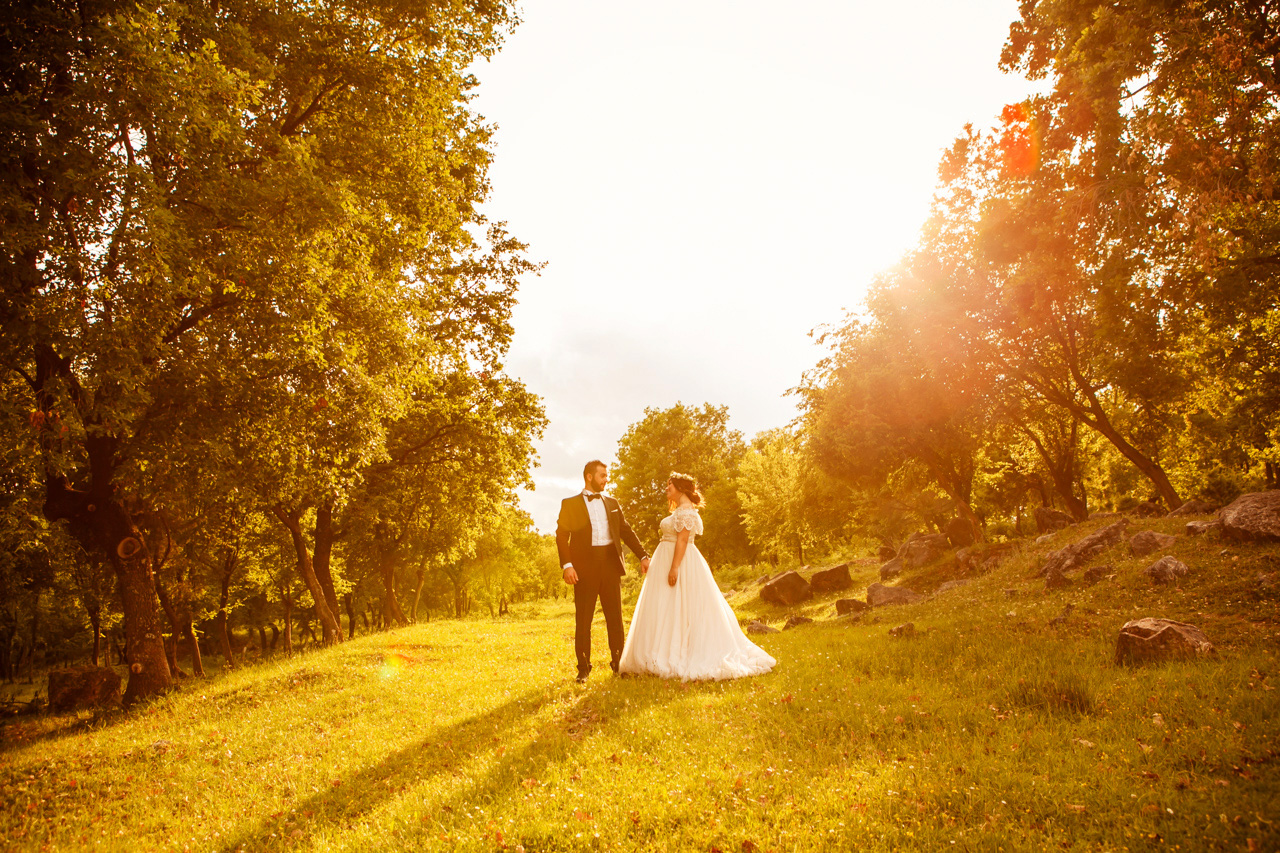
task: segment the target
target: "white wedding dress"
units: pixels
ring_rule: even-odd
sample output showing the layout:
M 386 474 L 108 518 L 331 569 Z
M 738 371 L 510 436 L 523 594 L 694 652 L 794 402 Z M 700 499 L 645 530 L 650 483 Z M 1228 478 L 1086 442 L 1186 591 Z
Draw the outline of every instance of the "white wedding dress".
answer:
M 770 672 L 777 661 L 745 636 L 735 615 L 714 580 L 709 565 L 695 546 L 695 537 L 703 532 L 703 524 L 695 506 L 680 507 L 660 522 L 661 541 L 654 552 L 634 613 L 619 665 L 621 673 L 644 673 L 685 680 L 723 680 Z M 690 535 L 674 587 L 667 582 L 674 553 L 677 532 L 689 529 Z

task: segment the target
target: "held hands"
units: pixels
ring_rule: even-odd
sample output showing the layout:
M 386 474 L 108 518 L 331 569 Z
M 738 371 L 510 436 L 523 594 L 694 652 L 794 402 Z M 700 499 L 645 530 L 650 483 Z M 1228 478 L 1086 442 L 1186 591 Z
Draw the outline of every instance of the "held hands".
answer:
M 572 566 L 568 566 L 563 569 L 562 575 L 565 582 L 571 585 L 576 585 L 579 579 L 576 571 Z
M 643 557 L 640 562 L 640 569 L 642 574 L 647 574 L 650 562 L 650 557 Z

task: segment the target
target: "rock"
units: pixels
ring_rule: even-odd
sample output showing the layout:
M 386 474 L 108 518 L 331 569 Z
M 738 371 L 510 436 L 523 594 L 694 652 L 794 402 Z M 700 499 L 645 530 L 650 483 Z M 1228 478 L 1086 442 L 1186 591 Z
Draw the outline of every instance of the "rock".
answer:
M 903 569 L 903 564 L 901 558 L 895 557 L 880 567 L 880 577 L 882 581 L 891 580 L 899 575 Z
M 909 590 L 898 587 L 888 587 L 878 583 L 872 583 L 867 590 L 867 604 L 872 607 L 914 603 L 923 600 L 922 596 Z
M 1221 531 L 1222 527 L 1222 522 L 1218 519 L 1210 520 L 1198 520 L 1188 522 L 1185 527 L 1185 533 L 1189 536 L 1196 536 Z
M 784 630 L 793 628 L 800 625 L 812 623 L 815 620 L 801 615 L 791 615 L 784 624 Z
M 1173 557 L 1167 555 L 1146 568 L 1145 573 L 1156 583 L 1173 583 L 1179 578 L 1189 574 L 1190 570 L 1185 564 Z
M 973 544 L 977 538 L 975 529 L 971 521 L 960 516 L 949 520 L 945 528 L 945 535 L 950 545 L 957 548 L 963 547 Z
M 1280 490 L 1245 494 L 1218 512 L 1224 534 L 1239 541 L 1280 541 Z
M 852 585 L 847 562 L 830 568 L 817 571 L 811 576 L 809 581 L 814 592 L 830 592 L 848 588 Z
M 1202 500 L 1194 499 L 1184 503 L 1184 504 L 1168 513 L 1168 517 L 1177 517 L 1191 515 L 1206 515 L 1211 513 L 1217 508 L 1212 505 Z
M 758 620 L 753 620 L 746 628 L 747 633 L 758 634 L 764 634 L 779 633 L 780 629 L 772 627 Z
M 1064 589 L 1072 586 L 1072 581 L 1062 573 L 1050 573 L 1045 580 L 1045 590 L 1051 590 Z
M 1069 544 L 1058 550 L 1049 554 L 1039 573 L 1049 579 L 1078 567 L 1120 541 L 1128 524 L 1128 520 L 1123 518 L 1112 524 Z
M 1129 539 L 1129 545 L 1133 555 L 1139 557 L 1171 547 L 1176 541 L 1176 537 L 1147 529 L 1136 534 Z
M 878 556 L 881 563 L 887 562 L 893 559 L 897 554 L 897 549 L 887 543 L 881 545 L 878 550 Z
M 869 605 L 865 602 L 857 599 L 838 599 L 835 604 L 837 614 L 842 616 L 857 613 L 861 613 L 867 609 Z
M 113 669 L 89 666 L 83 666 L 49 671 L 49 707 L 52 712 L 59 713 L 86 707 L 119 705 L 121 701 L 121 678 Z
M 1205 635 L 1195 626 L 1166 619 L 1146 617 L 1128 622 L 1122 627 L 1117 642 L 1115 659 L 1117 664 L 1136 664 L 1173 659 L 1192 659 L 1215 655 L 1214 648 Z
M 904 567 L 912 569 L 921 567 L 939 558 L 951 546 L 945 534 L 916 534 L 912 535 L 903 546 L 898 555 Z
M 1059 616 L 1054 617 L 1049 620 L 1049 624 L 1054 627 L 1059 627 L 1065 624 L 1069 618 L 1074 608 L 1074 604 L 1069 602 L 1065 606 Z
M 915 628 L 913 623 L 904 623 L 888 630 L 889 635 L 893 637 L 902 638 L 914 636 L 915 632 Z
M 1097 511 L 1089 514 L 1089 520 L 1092 520 L 1102 518 L 1116 517 L 1120 515 L 1120 513 L 1113 511 Z
M 760 591 L 760 597 L 764 600 L 778 605 L 789 606 L 808 599 L 812 597 L 812 590 L 810 584 L 797 571 L 788 571 L 765 584 Z
M 772 576 L 768 574 L 763 575 L 755 581 L 755 585 L 759 586 L 764 584 L 768 582 Z
M 1135 517 L 1144 518 L 1151 518 L 1165 515 L 1166 511 L 1163 505 L 1157 501 L 1151 500 L 1143 501 L 1133 508 L 1132 513 Z
M 1082 582 L 1090 586 L 1110 577 L 1115 571 L 1114 566 L 1110 564 L 1104 564 L 1086 569 L 1081 578 Z
M 970 582 L 968 579 L 958 579 L 956 580 L 948 581 L 939 586 L 934 595 L 941 594 L 966 585 Z
M 1036 508 L 1033 514 L 1037 529 L 1041 533 L 1049 533 L 1067 527 L 1074 523 L 1074 520 L 1068 513 L 1048 507 L 1042 506 Z
M 1035 544 L 1038 545 L 1044 544 L 1050 541 L 1055 538 L 1055 533 L 1047 533 L 1037 537 L 1035 540 Z

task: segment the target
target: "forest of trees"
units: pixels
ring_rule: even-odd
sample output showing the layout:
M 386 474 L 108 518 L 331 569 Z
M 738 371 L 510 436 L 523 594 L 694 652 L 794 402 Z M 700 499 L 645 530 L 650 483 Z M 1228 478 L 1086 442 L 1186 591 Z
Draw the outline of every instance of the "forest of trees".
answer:
M 518 279 L 537 269 L 520 242 L 479 211 L 487 196 L 492 132 L 470 107 L 472 62 L 495 52 L 516 21 L 512 6 L 496 0 L 435 4 L 355 0 L 318 4 L 37 0 L 0 7 L 0 455 L 0 679 L 81 655 L 129 666 L 127 703 L 162 691 L 188 672 L 202 673 L 201 642 L 232 664 L 245 644 L 280 650 L 440 614 L 492 613 L 560 589 L 553 546 L 514 505 L 546 421 L 541 401 L 503 369 Z M 1055 507 L 1077 519 L 1150 501 L 1171 510 L 1193 496 L 1218 505 L 1247 490 L 1280 486 L 1280 132 L 1280 17 L 1267 3 L 1021 2 L 1001 63 L 1045 83 L 1044 94 L 1008 107 L 990 132 L 967 127 L 940 162 L 938 195 L 917 247 L 874 283 L 864 307 L 816 333 L 829 354 L 796 383 L 797 421 L 745 440 L 717 405 L 648 409 L 620 440 L 613 482 L 636 530 L 653 530 L 664 511 L 660 490 L 672 468 L 697 475 L 708 498 L 705 548 L 713 563 L 808 561 L 964 518 L 981 538 L 1027 534 L 1035 507 Z
M 966 129 L 942 159 L 933 211 L 916 248 L 875 282 L 862 309 L 817 332 L 830 353 L 798 383 L 799 419 L 746 442 L 723 426 L 723 409 L 650 411 L 623 439 L 616 479 L 620 498 L 635 516 L 660 502 L 653 447 L 710 485 L 708 514 L 736 510 L 741 520 L 708 521 L 707 547 L 723 560 L 820 557 L 851 545 L 895 544 L 912 531 L 966 518 L 978 536 L 993 538 L 1032 533 L 1031 510 L 1045 505 L 1082 521 L 1093 511 L 1125 510 L 1146 501 L 1170 511 L 1193 497 L 1219 506 L 1244 491 L 1280 487 L 1280 93 L 1280 14 L 1269 4 L 1239 2 L 1098 4 L 1081 0 L 1050 4 L 1024 0 L 1002 56 L 1003 67 L 1045 80 L 1047 94 L 1007 107 L 992 132 Z M 680 442 L 668 435 L 682 420 L 689 423 Z
M 515 20 L 504 3 L 415 4 L 370 2 L 307 4 L 39 0 L 0 8 L 0 247 L 3 487 L 0 491 L 0 677 L 10 678 L 40 650 L 55 662 L 61 647 L 92 645 L 95 663 L 112 651 L 130 670 L 125 703 L 162 691 L 187 670 L 202 671 L 196 624 L 215 638 L 227 662 L 236 659 L 227 622 L 261 629 L 260 645 L 291 647 L 296 629 L 329 645 L 368 625 L 396 625 L 433 610 L 454 614 L 544 592 L 543 541 L 514 506 L 513 490 L 526 483 L 545 419 L 541 402 L 502 369 L 517 279 L 533 268 L 520 243 L 478 211 L 487 194 L 492 132 L 469 107 L 472 61 L 495 51 Z

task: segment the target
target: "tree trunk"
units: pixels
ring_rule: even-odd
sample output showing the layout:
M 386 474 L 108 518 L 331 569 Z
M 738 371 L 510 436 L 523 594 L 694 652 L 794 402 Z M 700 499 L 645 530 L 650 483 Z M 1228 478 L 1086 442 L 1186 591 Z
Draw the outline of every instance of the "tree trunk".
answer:
M 291 655 L 293 651 L 292 632 L 292 617 L 293 603 L 291 591 L 286 588 L 282 592 L 282 599 L 284 610 L 284 626 L 283 630 L 284 640 L 284 650 L 287 655 Z
M 420 566 L 416 572 L 416 582 L 412 609 L 410 614 L 412 621 L 416 622 L 418 618 L 419 608 L 426 577 L 426 571 L 425 566 Z
M 84 442 L 90 473 L 88 492 L 72 489 L 66 477 L 46 474 L 46 494 L 43 513 L 49 520 L 68 520 L 71 533 L 88 552 L 106 555 L 116 573 L 126 639 L 126 652 L 130 673 L 123 699 L 126 708 L 140 700 L 167 691 L 172 682 L 159 624 L 151 554 L 129 511 L 116 493 L 114 478 L 117 461 L 117 440 L 104 430 L 89 433 Z M 55 373 L 64 374 L 66 365 L 54 364 Z M 47 357 L 62 361 L 50 353 Z
M 271 630 L 272 635 L 270 643 L 270 650 L 273 654 L 276 649 L 280 634 L 280 632 L 274 622 L 267 623 L 267 625 Z
M 354 638 L 356 629 L 356 613 L 354 607 L 354 595 L 350 592 L 344 593 L 343 602 L 345 607 L 348 620 L 348 637 Z
M 180 618 L 172 598 L 160 577 L 156 575 L 155 580 L 156 591 L 162 607 L 171 626 L 169 637 L 164 644 L 169 667 L 174 677 L 184 678 L 188 675 L 179 668 L 177 656 L 177 642 L 181 630 L 180 623 Z
M 340 617 L 341 612 L 336 594 L 331 568 L 332 548 L 335 536 L 332 520 L 332 503 L 326 502 L 317 507 L 314 535 L 314 548 L 313 565 L 317 580 L 322 590 L 327 605 L 335 620 L 337 640 L 342 642 L 345 638 Z
M 279 505 L 273 508 L 273 512 L 285 527 L 290 531 L 298 558 L 299 572 L 312 596 L 315 603 L 316 614 L 321 623 L 325 646 L 341 641 L 341 634 L 334 613 L 329 609 L 324 592 L 316 575 L 310 552 L 307 546 L 300 522 L 301 514 L 298 510 L 287 510 Z
M 220 649 L 228 667 L 235 668 L 237 664 L 231 644 L 228 629 L 228 621 L 229 591 L 232 576 L 237 558 L 234 551 L 229 551 L 224 560 L 220 589 L 219 609 L 215 621 L 215 633 Z
M 100 666 L 102 646 L 101 617 L 100 612 L 90 612 L 90 618 L 93 635 L 93 641 L 92 663 L 95 667 Z
M 28 683 L 34 683 L 34 660 L 38 637 L 40 604 L 40 591 L 38 587 L 33 594 L 32 612 L 30 626 L 30 637 L 28 663 Z
M 201 677 L 205 676 L 205 672 L 203 668 L 202 656 L 190 611 L 188 610 L 186 614 L 185 621 L 183 627 L 183 633 L 191 646 L 192 665 L 194 675 Z

